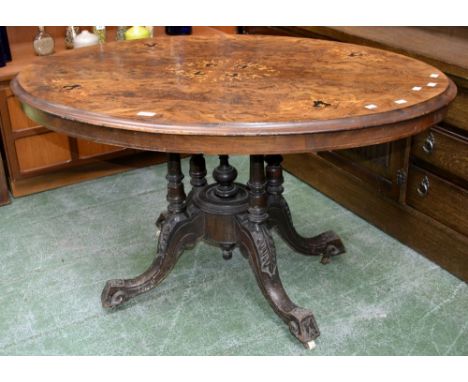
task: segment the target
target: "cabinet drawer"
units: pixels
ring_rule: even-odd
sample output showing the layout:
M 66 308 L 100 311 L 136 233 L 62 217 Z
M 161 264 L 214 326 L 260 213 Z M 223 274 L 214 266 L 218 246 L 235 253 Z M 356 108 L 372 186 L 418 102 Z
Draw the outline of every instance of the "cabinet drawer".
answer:
M 450 173 L 463 179 L 468 179 L 468 141 L 437 128 L 433 128 L 414 137 L 412 145 L 412 154 L 416 157 L 434 166 Z
M 430 173 L 415 166 L 411 166 L 408 177 L 407 204 L 459 232 L 468 236 L 468 191 L 462 188 L 452 184 Z
M 71 161 L 71 155 L 68 137 L 64 135 L 53 132 L 49 133 L 22 138 L 15 141 L 15 145 L 20 169 L 21 172 L 27 172 L 61 164 Z

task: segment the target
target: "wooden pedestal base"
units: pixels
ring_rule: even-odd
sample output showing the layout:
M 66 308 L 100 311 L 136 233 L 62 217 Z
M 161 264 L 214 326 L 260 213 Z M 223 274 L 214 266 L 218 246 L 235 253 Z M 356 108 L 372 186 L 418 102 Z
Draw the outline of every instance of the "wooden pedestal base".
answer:
M 207 185 L 205 162 L 202 155 L 192 155 L 190 163 L 190 171 L 192 190 L 186 197 L 183 186 L 179 154 L 169 154 L 168 167 L 168 206 L 167 211 L 161 214 L 156 224 L 160 230 L 157 255 L 151 266 L 143 274 L 132 279 L 108 281 L 102 293 L 102 303 L 104 307 L 115 307 L 134 297 L 155 287 L 165 278 L 175 265 L 185 248 L 192 247 L 201 239 L 222 249 L 224 259 L 230 259 L 234 248 L 238 247 L 243 256 L 248 259 L 260 289 L 274 310 L 289 327 L 292 334 L 307 347 L 320 333 L 312 312 L 296 305 L 291 301 L 282 285 L 277 267 L 276 252 L 270 229 L 276 228 L 281 237 L 297 252 L 310 256 L 322 256 L 322 263 L 328 263 L 331 257 L 345 252 L 345 248 L 336 234 L 330 231 L 311 238 L 301 237 L 294 228 L 288 205 L 283 196 L 283 180 L 280 155 L 263 156 L 254 154 L 250 158 L 250 179 L 247 185 L 235 183 L 237 172 L 228 162 L 228 156 L 220 155 L 220 164 L 213 173 L 216 184 Z M 265 159 L 267 163 L 265 176 Z

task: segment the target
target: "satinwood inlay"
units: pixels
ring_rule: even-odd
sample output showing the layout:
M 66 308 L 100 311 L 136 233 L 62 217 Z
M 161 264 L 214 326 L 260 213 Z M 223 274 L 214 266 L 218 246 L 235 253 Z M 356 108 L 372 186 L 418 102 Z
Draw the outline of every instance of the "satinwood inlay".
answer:
M 205 36 L 159 37 L 152 39 L 109 43 L 40 58 L 20 73 L 14 82 L 13 89 L 17 96 L 30 107 L 70 120 L 122 129 L 162 134 L 224 136 L 290 135 L 353 129 L 398 122 L 423 115 L 445 106 L 451 99 L 455 89 L 451 81 L 441 72 L 429 65 L 405 56 L 372 48 L 319 40 L 272 36 Z M 156 113 L 151 117 L 138 115 L 141 110 Z M 394 99 L 406 99 L 406 104 L 395 104 Z M 423 91 L 415 92 L 411 90 L 415 86 L 423 86 Z M 366 108 L 369 103 L 378 105 L 377 109 Z M 426 86 L 430 80 L 438 86 Z

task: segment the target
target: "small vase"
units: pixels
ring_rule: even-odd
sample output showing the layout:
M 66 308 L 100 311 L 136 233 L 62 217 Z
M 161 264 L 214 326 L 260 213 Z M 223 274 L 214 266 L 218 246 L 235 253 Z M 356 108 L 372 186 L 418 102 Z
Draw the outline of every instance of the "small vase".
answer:
M 34 52 L 35 50 L 36 55 L 41 56 L 46 56 L 54 53 L 54 49 L 55 45 L 54 40 L 45 30 L 43 26 L 38 27 L 39 30 L 33 42 Z
M 65 45 L 66 49 L 73 49 L 74 45 L 74 41 L 76 37 L 79 33 L 79 27 L 75 26 L 68 26 L 66 30 L 65 39 Z

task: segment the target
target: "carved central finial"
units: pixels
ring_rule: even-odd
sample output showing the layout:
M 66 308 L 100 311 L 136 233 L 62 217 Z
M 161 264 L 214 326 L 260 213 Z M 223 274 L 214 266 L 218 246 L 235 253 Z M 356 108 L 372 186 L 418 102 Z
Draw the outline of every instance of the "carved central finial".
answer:
M 238 189 L 234 182 L 237 177 L 237 170 L 229 164 L 228 155 L 220 155 L 219 157 L 220 161 L 219 165 L 214 169 L 213 173 L 213 177 L 218 184 L 215 190 L 215 194 L 219 197 L 224 198 L 228 198 L 232 197 L 237 194 Z

